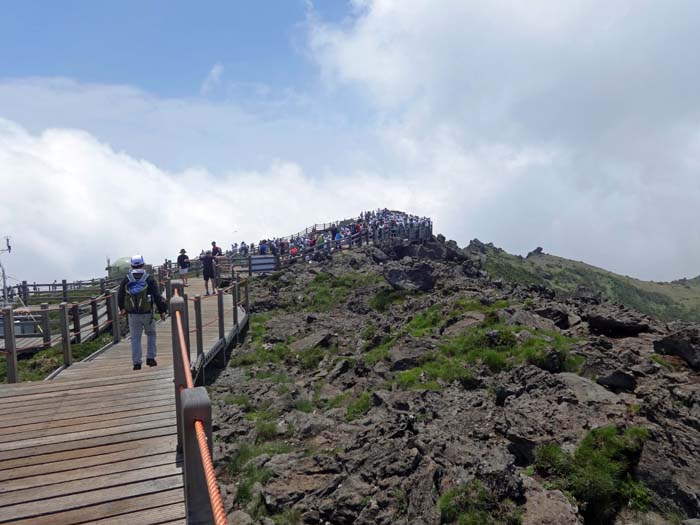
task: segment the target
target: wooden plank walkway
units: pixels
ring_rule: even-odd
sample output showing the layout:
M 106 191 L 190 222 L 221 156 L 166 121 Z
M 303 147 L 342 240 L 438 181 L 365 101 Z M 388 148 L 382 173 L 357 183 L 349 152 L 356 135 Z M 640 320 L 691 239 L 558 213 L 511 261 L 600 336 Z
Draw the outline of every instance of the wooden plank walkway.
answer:
M 152 524 L 172 525 L 186 523 L 181 463 L 176 458 L 176 429 L 171 337 L 171 321 L 157 323 L 157 367 L 145 367 L 146 337 L 142 339 L 144 367 L 139 371 L 132 371 L 130 340 L 123 341 L 91 360 L 74 364 L 51 381 L 0 386 L 0 524 L 38 525 L 117 524 L 129 525 Z M 202 299 L 202 317 L 205 324 L 218 316 L 216 296 Z M 218 323 L 214 322 L 204 328 L 204 348 L 209 350 L 218 340 Z M 225 329 L 227 333 L 233 328 L 232 298 L 225 295 Z M 191 278 L 187 292 L 190 297 L 205 290 L 201 280 Z M 191 326 L 194 319 L 193 302 L 189 302 Z M 239 322 L 243 322 L 244 312 L 239 309 Z M 191 333 L 191 343 L 195 346 L 195 336 Z

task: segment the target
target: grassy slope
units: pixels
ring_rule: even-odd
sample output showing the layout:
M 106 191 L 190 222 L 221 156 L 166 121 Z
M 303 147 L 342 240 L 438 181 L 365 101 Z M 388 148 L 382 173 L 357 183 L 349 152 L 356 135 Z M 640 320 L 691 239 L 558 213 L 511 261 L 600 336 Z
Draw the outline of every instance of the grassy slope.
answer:
M 492 276 L 524 284 L 538 284 L 548 286 L 563 293 L 573 293 L 581 285 L 598 292 L 602 292 L 606 298 L 666 321 L 675 320 L 700 321 L 700 277 L 665 283 L 650 282 L 616 274 L 584 263 L 546 254 L 532 255 L 526 258 L 511 255 L 499 250 L 489 249 L 484 267 Z

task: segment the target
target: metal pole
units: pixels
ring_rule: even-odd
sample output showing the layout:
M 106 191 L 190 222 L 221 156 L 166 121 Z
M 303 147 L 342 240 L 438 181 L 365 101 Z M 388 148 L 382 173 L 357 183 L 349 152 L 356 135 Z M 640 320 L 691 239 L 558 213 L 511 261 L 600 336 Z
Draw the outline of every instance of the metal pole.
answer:
M 69 367 L 72 363 L 72 351 L 71 346 L 70 325 L 68 304 L 65 302 L 60 303 L 60 316 L 62 339 L 63 351 L 64 365 Z
M 8 383 L 14 383 L 18 382 L 18 372 L 16 346 L 16 342 L 14 330 L 14 319 L 13 310 L 10 306 L 3 309 L 4 323 L 4 331 L 5 351 L 7 354 L 7 373 Z

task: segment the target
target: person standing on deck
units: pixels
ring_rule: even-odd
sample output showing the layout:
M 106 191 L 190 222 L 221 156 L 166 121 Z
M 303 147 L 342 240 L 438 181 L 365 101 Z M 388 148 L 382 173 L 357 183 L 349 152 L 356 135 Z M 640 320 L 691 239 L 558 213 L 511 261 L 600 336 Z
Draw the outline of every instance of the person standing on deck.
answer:
M 187 281 L 188 272 L 190 265 L 190 260 L 186 254 L 186 250 L 184 248 L 180 250 L 180 254 L 177 259 L 177 263 L 179 268 L 179 272 L 180 276 L 183 281 L 183 286 L 188 286 Z
M 200 260 L 202 261 L 203 271 L 203 277 L 205 282 L 206 296 L 210 295 L 209 288 L 209 280 L 213 281 L 212 282 L 212 293 L 216 294 L 216 288 L 217 284 L 216 279 L 216 260 L 211 251 L 208 250 L 204 256 L 200 256 Z
M 223 255 L 222 250 L 219 246 L 217 246 L 215 241 L 212 241 L 211 246 L 212 244 L 212 251 L 211 249 L 212 255 L 213 257 L 221 256 Z
M 118 291 L 118 304 L 122 315 L 128 314 L 129 329 L 131 336 L 131 343 L 133 370 L 140 370 L 142 357 L 141 337 L 142 331 L 146 331 L 147 341 L 147 358 L 146 365 L 151 366 L 157 366 L 156 357 L 156 333 L 153 306 L 157 307 L 161 320 L 165 319 L 168 308 L 160 293 L 156 280 L 144 270 L 144 258 L 140 255 L 134 255 L 131 259 L 131 269 L 121 282 Z

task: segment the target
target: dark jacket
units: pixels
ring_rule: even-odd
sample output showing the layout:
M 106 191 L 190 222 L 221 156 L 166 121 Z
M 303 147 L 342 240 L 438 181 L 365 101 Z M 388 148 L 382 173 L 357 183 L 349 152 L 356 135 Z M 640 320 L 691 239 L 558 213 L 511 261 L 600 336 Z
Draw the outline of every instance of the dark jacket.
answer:
M 148 289 L 148 292 L 151 296 L 153 302 L 156 306 L 159 313 L 168 313 L 168 306 L 161 296 L 157 282 L 152 275 L 148 275 L 146 281 Z M 125 300 L 126 286 L 130 280 L 125 276 L 120 284 L 118 292 L 118 305 L 121 311 L 125 308 Z

